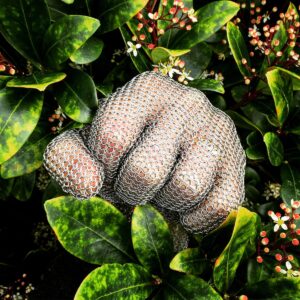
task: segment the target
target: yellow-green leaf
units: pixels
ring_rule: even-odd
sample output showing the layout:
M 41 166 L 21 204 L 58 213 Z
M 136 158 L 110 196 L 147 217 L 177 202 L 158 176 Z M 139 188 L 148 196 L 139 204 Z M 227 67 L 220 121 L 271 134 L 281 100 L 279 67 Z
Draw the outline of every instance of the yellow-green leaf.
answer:
M 174 49 L 188 49 L 199 43 L 204 41 L 216 32 L 223 26 L 233 17 L 234 17 L 240 8 L 240 4 L 230 1 L 224 1 L 214 1 L 205 5 L 199 9 L 196 13 L 199 22 L 193 24 L 191 31 L 179 31 L 174 38 L 174 41 L 171 48 Z
M 215 286 L 216 286 L 218 290 L 224 292 L 228 290 L 232 283 L 235 277 L 236 271 L 242 259 L 247 247 L 248 243 L 252 241 L 256 236 L 256 225 L 258 217 L 256 213 L 251 212 L 245 208 L 240 207 L 238 211 L 234 228 L 231 238 L 229 242 L 221 254 L 217 259 L 215 263 L 213 274 Z
M 91 37 L 91 38 L 87 40 L 85 44 L 78 49 L 72 54 L 70 58 L 74 63 L 79 64 L 87 64 L 92 62 L 98 59 L 101 54 L 104 45 L 103 41 L 98 39 L 94 37 Z
M 93 264 L 100 264 L 114 262 L 124 263 L 134 259 L 132 255 L 132 250 L 130 234 L 130 226 L 126 218 L 111 204 L 99 198 L 95 197 L 85 201 L 78 200 L 70 196 L 64 196 L 52 199 L 45 202 L 45 208 L 48 220 L 58 239 L 65 249 L 79 258 Z
M 115 0 L 103 0 L 97 1 L 98 11 L 100 12 L 98 17 L 100 20 L 102 25 L 101 30 L 102 33 L 110 31 L 115 29 L 119 27 L 124 24 L 137 14 L 139 11 L 143 9 L 146 4 L 147 4 L 148 0 L 123 1 Z
M 44 91 L 48 86 L 54 83 L 61 81 L 66 77 L 66 73 L 33 73 L 32 75 L 28 76 L 16 77 L 11 80 L 7 83 L 7 87 L 23 88 L 32 89 L 36 89 L 40 91 Z
M 177 50 L 173 50 L 161 47 L 157 47 L 152 50 L 151 55 L 153 63 L 158 64 L 156 63 L 168 61 L 170 56 L 174 57 L 178 57 L 190 52 L 190 49 Z
M 289 110 L 289 105 L 292 101 L 293 95 L 292 82 L 290 76 L 284 76 L 280 72 L 280 70 L 276 68 L 277 69 L 272 69 L 266 73 L 267 80 L 273 97 L 276 110 L 277 118 L 281 126 L 283 125 L 288 116 Z
M 284 149 L 281 141 L 277 134 L 272 132 L 267 132 L 264 136 L 263 140 L 266 146 L 269 159 L 270 163 L 274 166 L 279 166 L 283 162 L 284 154 Z
M 187 248 L 176 254 L 176 255 L 172 260 L 170 263 L 170 269 L 174 270 L 175 271 L 181 272 L 189 274 L 198 275 L 202 274 L 209 266 L 209 261 L 203 257 L 203 256 L 198 248 Z
M 218 80 L 210 79 L 195 79 L 189 83 L 189 86 L 194 87 L 202 91 L 211 91 L 219 93 L 224 94 L 225 92 L 222 82 Z
M 107 264 L 100 267 L 91 272 L 83 281 L 77 291 L 74 300 L 92 300 L 101 299 L 114 300 L 118 299 L 120 300 L 124 299 L 141 300 L 148 299 L 154 288 L 151 275 L 144 268 L 139 265 L 133 264 L 124 264 L 124 265 L 113 263 L 115 264 Z
M 163 273 L 167 270 L 173 253 L 173 245 L 171 236 L 168 225 L 160 213 L 150 205 L 145 205 L 141 206 L 137 206 L 134 211 L 132 218 L 132 225 L 131 229 L 132 233 L 132 240 L 135 253 L 142 265 L 143 265 L 154 274 Z
M 49 27 L 44 37 L 44 42 L 45 60 L 48 66 L 53 69 L 58 68 L 60 64 L 64 62 L 92 36 L 99 27 L 101 23 L 97 19 L 86 16 L 74 15 L 67 15 L 59 19 Z
M 43 102 L 43 94 L 37 91 L 31 90 L 15 89 L 5 88 L 0 91 L 0 164 L 11 158 L 23 145 L 31 134 L 37 124 L 42 110 Z
M 242 63 L 242 60 L 245 59 L 247 63 L 247 64 L 250 68 L 250 58 L 248 54 L 248 50 L 246 44 L 242 35 L 238 27 L 231 22 L 227 22 L 227 36 L 230 48 L 237 65 L 242 75 L 247 76 L 251 75 L 251 73 L 244 63 Z

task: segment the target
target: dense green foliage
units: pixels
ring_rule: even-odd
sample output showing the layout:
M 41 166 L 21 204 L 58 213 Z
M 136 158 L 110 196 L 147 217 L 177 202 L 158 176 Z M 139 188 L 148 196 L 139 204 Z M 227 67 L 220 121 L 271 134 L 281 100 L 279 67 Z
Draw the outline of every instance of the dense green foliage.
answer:
M 116 1 L 100 0 L 0 0 L 0 196 L 2 212 L 14 218 L 14 209 L 8 203 L 19 203 L 42 210 L 44 202 L 48 221 L 61 245 L 74 256 L 88 263 L 98 265 L 81 283 L 77 291 L 72 291 L 76 299 L 251 299 L 300 299 L 299 213 L 300 201 L 300 36 L 299 5 L 297 1 L 208 1 L 186 0 L 183 7 L 182 1 L 160 0 Z M 81 201 L 65 195 L 53 180 L 48 178 L 42 166 L 43 153 L 50 140 L 65 130 L 90 123 L 97 108 L 105 97 L 139 73 L 153 69 L 206 93 L 212 104 L 224 111 L 234 120 L 247 156 L 246 183 L 246 198 L 243 206 L 232 212 L 220 227 L 206 236 L 190 235 L 187 249 L 173 250 L 178 238 L 162 215 L 150 205 L 136 207 L 132 213 L 123 213 L 104 199 L 97 198 Z M 0 274 L 10 268 L 11 256 L 0 256 Z M 7 239 L 1 230 L 10 234 L 7 224 L 1 222 L 0 239 Z M 59 251 L 53 245 L 42 249 L 45 253 Z M 0 283 L 0 290 L 12 297 L 13 290 L 8 290 Z M 25 258 L 31 257 L 34 251 L 23 254 Z M 46 218 L 43 210 L 41 219 Z M 24 292 L 24 299 L 29 296 Z

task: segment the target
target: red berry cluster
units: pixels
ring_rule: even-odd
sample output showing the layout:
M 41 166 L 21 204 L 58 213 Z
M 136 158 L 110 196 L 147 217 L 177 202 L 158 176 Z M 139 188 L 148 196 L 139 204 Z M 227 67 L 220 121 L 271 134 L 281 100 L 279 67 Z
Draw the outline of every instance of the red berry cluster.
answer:
M 268 233 L 267 229 L 260 232 L 260 236 L 257 247 L 257 255 L 256 259 L 259 264 L 264 262 L 263 256 L 267 256 L 275 258 L 276 264 L 275 271 L 283 273 L 282 270 L 282 265 L 287 263 L 291 266 L 290 262 L 294 260 L 293 256 L 290 252 L 297 249 L 294 248 L 299 247 L 300 228 L 297 228 L 296 221 L 300 219 L 300 214 L 296 212 L 300 205 L 300 201 L 292 201 L 292 205 L 291 208 L 286 206 L 287 205 L 281 202 L 280 207 L 284 213 L 269 211 L 268 214 L 272 219 L 275 225 Z
M 0 74 L 3 73 L 9 75 L 15 75 L 16 71 L 15 66 L 3 56 L 1 52 L 0 53 Z
M 197 22 L 197 18 L 193 9 L 188 8 L 184 5 L 183 1 L 163 0 L 161 2 L 161 9 L 158 10 L 157 5 L 157 0 L 149 1 L 146 7 L 135 16 L 138 21 L 136 28 L 136 34 L 131 40 L 136 41 L 140 44 L 146 46 L 150 49 L 152 49 L 156 47 L 161 36 L 163 36 L 167 31 L 176 29 L 183 30 L 188 30 L 188 31 L 192 29 L 192 23 Z M 170 5 L 171 1 L 173 3 Z M 164 24 L 163 26 L 160 24 Z
M 261 1 L 261 5 L 257 6 L 254 2 L 250 2 L 250 14 L 252 27 L 248 28 L 250 43 L 254 48 L 254 50 L 250 52 L 250 56 L 255 56 L 254 51 L 262 52 L 267 58 L 268 64 L 269 66 L 278 65 L 288 68 L 300 66 L 299 54 L 295 52 L 294 47 L 299 45 L 296 40 L 300 37 L 300 28 L 299 15 L 296 9 L 292 6 L 285 12 L 280 12 L 276 6 L 271 9 L 271 11 L 265 11 L 263 14 L 263 8 L 267 1 Z M 276 22 L 269 20 L 274 14 L 274 18 L 279 18 Z M 270 59 L 270 55 L 274 55 L 275 59 L 271 61 Z M 279 34 L 277 33 L 283 29 L 283 34 Z

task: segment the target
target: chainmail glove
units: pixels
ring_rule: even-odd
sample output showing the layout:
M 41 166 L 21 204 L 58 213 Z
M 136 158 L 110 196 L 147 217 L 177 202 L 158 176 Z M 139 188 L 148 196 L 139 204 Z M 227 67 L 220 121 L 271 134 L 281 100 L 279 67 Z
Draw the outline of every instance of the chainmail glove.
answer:
M 182 85 L 167 77 L 154 72 L 146 72 L 137 76 L 106 99 L 97 112 L 91 126 L 82 130 L 69 130 L 55 138 L 48 146 L 44 155 L 45 166 L 53 178 L 59 182 L 64 191 L 82 199 L 99 194 L 104 198 L 113 202 L 125 202 L 131 205 L 143 204 L 150 202 L 163 210 L 170 210 L 179 213 L 182 225 L 191 232 L 207 233 L 218 226 L 226 217 L 231 210 L 236 208 L 244 200 L 244 184 L 245 156 L 233 122 L 225 113 L 211 105 L 206 96 L 199 90 Z

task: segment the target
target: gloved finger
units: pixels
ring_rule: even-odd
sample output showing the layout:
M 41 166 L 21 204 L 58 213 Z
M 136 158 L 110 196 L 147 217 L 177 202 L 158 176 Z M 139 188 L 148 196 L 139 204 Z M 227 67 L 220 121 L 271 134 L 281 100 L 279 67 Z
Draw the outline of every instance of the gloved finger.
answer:
M 209 193 L 206 198 L 195 207 L 185 212 L 181 213 L 181 222 L 186 229 L 193 232 L 203 233 L 205 234 L 214 229 L 225 219 L 231 210 L 236 209 L 242 202 L 244 198 L 244 181 L 245 165 L 246 161 L 244 153 L 240 144 L 238 142 L 233 150 L 226 158 L 223 162 L 222 171 L 221 171 L 213 189 Z
M 181 158 L 176 166 L 171 178 L 154 198 L 154 202 L 159 206 L 172 210 L 179 211 L 184 211 L 193 207 L 200 203 L 207 194 L 213 187 L 216 177 L 220 156 L 220 152 L 216 146 L 209 139 L 201 137 L 201 132 L 193 138 L 193 142 L 181 154 Z
M 175 94 L 172 90 L 173 83 L 165 77 L 153 72 L 146 72 L 134 78 L 122 88 L 118 90 L 108 98 L 104 106 L 98 110 L 97 114 L 93 121 L 91 128 L 88 144 L 89 148 L 98 160 L 104 165 L 105 179 L 101 193 L 105 197 L 110 200 L 115 201 L 114 196 L 108 195 L 113 193 L 113 185 L 121 160 L 135 144 L 138 138 L 147 125 L 151 124 L 154 120 L 164 108 L 165 104 L 171 100 L 170 95 Z
M 79 130 L 73 129 L 61 134 L 52 140 L 50 144 L 48 145 L 44 154 L 44 166 L 50 174 L 60 185 L 64 191 L 80 199 L 89 198 L 99 193 L 104 177 L 102 166 L 91 154 L 83 142 L 81 135 Z
M 124 162 L 116 180 L 115 189 L 118 196 L 124 201 L 132 205 L 143 204 L 151 200 L 167 179 L 176 161 L 176 157 L 180 149 L 180 138 L 183 130 L 183 126 L 177 118 L 176 113 L 167 113 L 160 118 L 155 124 L 148 129 L 138 142 L 136 147 L 129 153 Z

